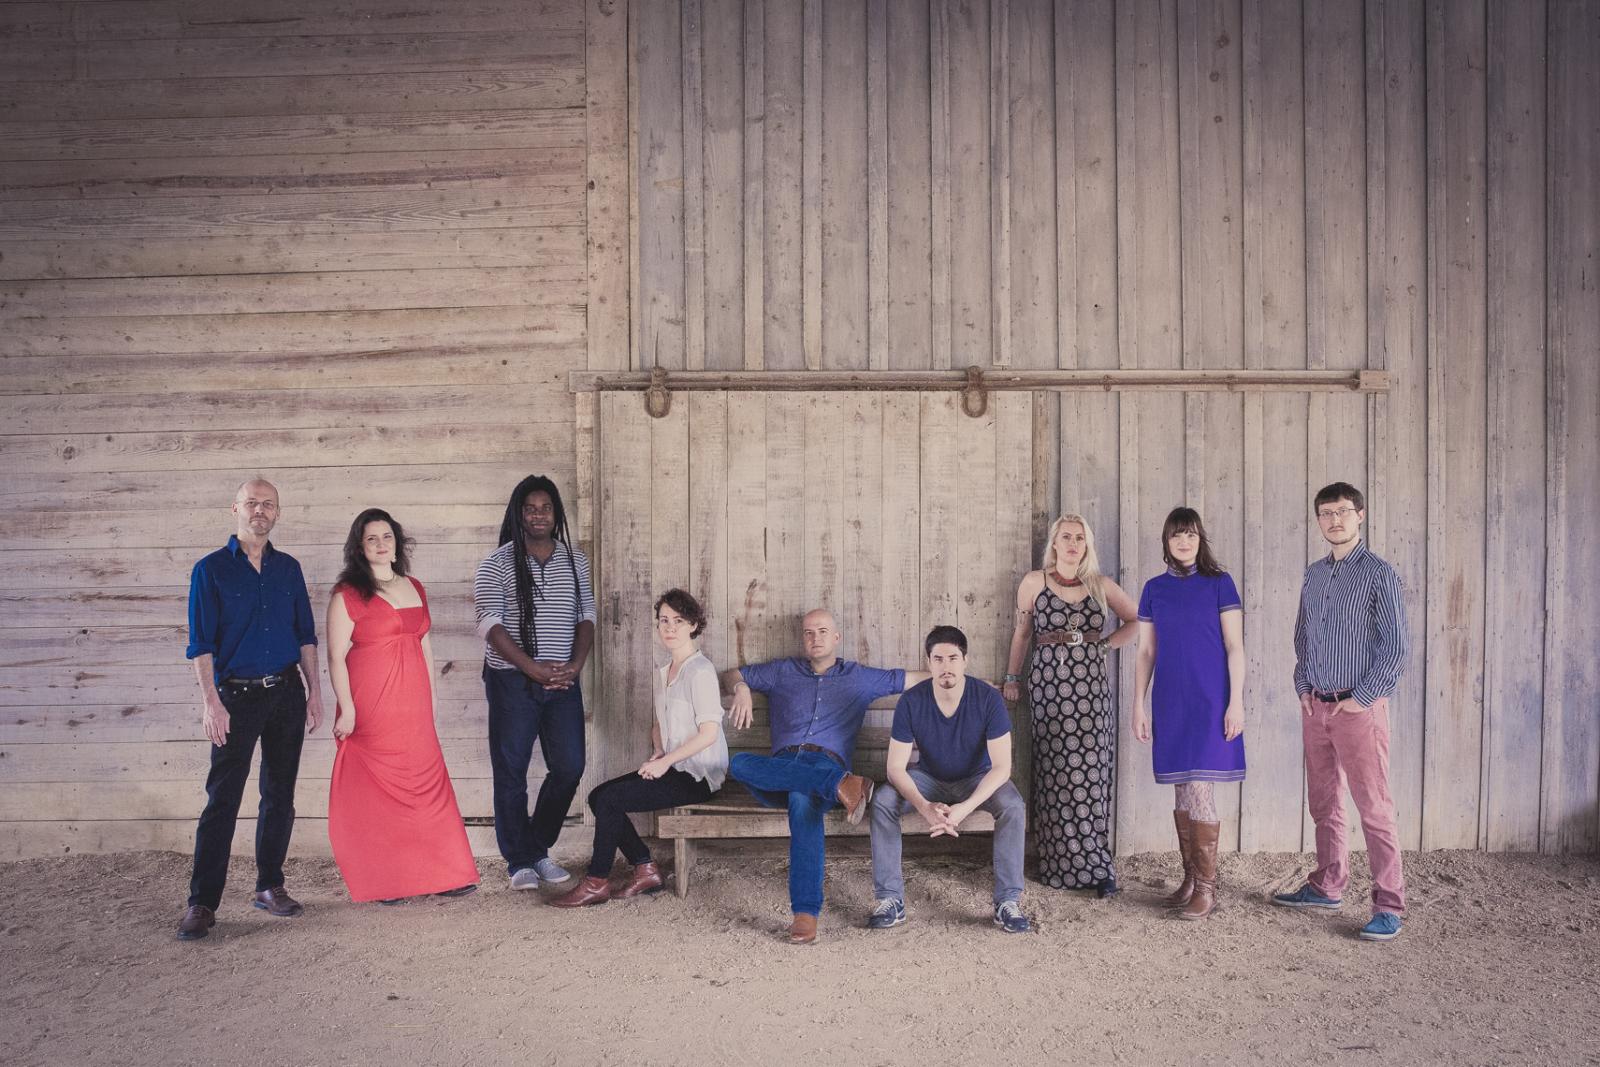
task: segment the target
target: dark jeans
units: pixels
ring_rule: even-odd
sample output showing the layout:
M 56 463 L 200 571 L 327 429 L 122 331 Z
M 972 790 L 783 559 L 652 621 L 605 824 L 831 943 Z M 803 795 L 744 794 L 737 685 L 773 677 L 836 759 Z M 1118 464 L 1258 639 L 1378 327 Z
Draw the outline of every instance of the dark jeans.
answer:
M 234 689 L 224 684 L 218 686 L 223 705 L 229 713 L 230 726 L 224 746 L 211 746 L 211 763 L 206 783 L 208 801 L 198 823 L 189 903 L 217 910 L 224 890 L 237 819 L 258 738 L 261 746 L 260 795 L 256 834 L 257 892 L 284 884 L 283 867 L 294 823 L 294 793 L 306 726 L 306 691 L 297 669 L 290 667 L 285 682 L 269 689 Z
M 493 777 L 495 826 L 498 847 L 512 875 L 544 859 L 556 840 L 585 770 L 585 727 L 581 688 L 576 684 L 565 690 L 546 690 L 530 681 L 520 671 L 485 668 L 483 674 L 489 706 L 489 744 Z M 527 774 L 536 740 L 540 745 L 547 771 L 530 818 L 528 805 Z
M 592 790 L 587 800 L 596 820 L 593 854 L 588 873 L 594 877 L 608 877 L 619 848 L 627 862 L 636 867 L 651 860 L 650 853 L 628 817 L 628 813 L 656 811 L 708 800 L 713 792 L 708 782 L 700 780 L 681 770 L 674 768 L 655 780 L 644 779 L 634 772 L 609 780 Z
M 787 807 L 790 831 L 790 857 L 789 888 L 792 912 L 819 916 L 823 902 L 825 845 L 824 814 L 836 804 L 837 789 L 848 771 L 825 754 L 813 752 L 787 752 L 769 757 L 743 752 L 731 757 L 729 775 L 744 783 L 761 803 L 770 807 Z

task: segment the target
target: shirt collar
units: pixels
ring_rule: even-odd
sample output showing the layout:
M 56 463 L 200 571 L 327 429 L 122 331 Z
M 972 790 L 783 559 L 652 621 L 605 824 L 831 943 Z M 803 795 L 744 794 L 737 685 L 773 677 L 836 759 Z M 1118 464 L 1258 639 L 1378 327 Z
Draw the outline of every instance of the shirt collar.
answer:
M 793 657 L 793 661 L 802 674 L 808 677 L 819 678 L 832 676 L 841 672 L 849 661 L 837 656 L 833 665 L 825 673 L 818 675 L 812 670 L 809 659 L 803 656 Z
M 225 547 L 228 552 L 237 558 L 242 555 L 244 551 L 237 535 L 231 535 Z M 276 550 L 269 539 L 265 545 L 263 551 L 263 559 Z
M 1360 538 L 1354 548 L 1346 555 L 1342 561 L 1334 559 L 1332 551 L 1325 557 L 1328 563 L 1332 565 L 1342 562 L 1349 563 L 1358 560 L 1368 552 L 1364 538 Z
M 1197 573 L 1197 565 L 1191 565 L 1185 568 L 1177 565 L 1169 566 L 1168 573 L 1174 576 L 1181 577 L 1187 577 Z

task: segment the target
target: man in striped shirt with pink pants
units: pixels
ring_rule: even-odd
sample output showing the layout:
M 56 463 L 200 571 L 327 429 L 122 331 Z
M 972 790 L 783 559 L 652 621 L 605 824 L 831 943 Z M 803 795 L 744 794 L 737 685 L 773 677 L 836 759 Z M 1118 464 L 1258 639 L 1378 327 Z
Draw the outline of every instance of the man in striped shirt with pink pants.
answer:
M 1403 874 L 1394 807 L 1389 788 L 1389 702 L 1406 660 L 1408 640 L 1400 583 L 1393 567 L 1368 549 L 1359 535 L 1366 511 L 1362 492 L 1348 483 L 1336 482 L 1320 490 L 1313 499 L 1318 525 L 1332 551 L 1307 567 L 1294 634 L 1296 655 L 1295 682 L 1301 706 L 1308 803 L 1316 828 L 1317 867 L 1298 891 L 1274 896 L 1274 903 L 1287 907 L 1339 909 L 1349 876 L 1348 847 L 1341 784 L 1347 780 L 1365 835 L 1373 881 L 1371 919 L 1357 934 L 1362 940 L 1387 941 L 1399 936 L 1405 910 Z

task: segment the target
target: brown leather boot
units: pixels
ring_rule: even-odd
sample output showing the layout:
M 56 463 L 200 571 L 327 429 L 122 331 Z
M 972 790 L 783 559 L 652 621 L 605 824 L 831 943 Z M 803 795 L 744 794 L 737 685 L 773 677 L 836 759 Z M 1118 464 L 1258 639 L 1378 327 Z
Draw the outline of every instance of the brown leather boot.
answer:
M 852 825 L 860 824 L 874 789 L 873 781 L 860 775 L 848 774 L 841 780 L 836 792 L 837 801 L 846 812 L 848 822 Z
M 214 912 L 211 908 L 201 905 L 191 905 L 187 909 L 179 925 L 177 936 L 179 940 L 197 940 L 208 936 L 209 931 L 215 924 Z
M 1184 877 L 1178 889 L 1164 900 L 1164 906 L 1171 908 L 1182 908 L 1190 903 L 1194 890 L 1193 831 L 1188 812 L 1176 809 L 1173 813 L 1179 844 L 1179 849 L 1184 871 Z
M 1180 918 L 1187 920 L 1198 920 L 1206 918 L 1216 907 L 1217 856 L 1220 822 L 1203 822 L 1191 820 L 1193 839 L 1194 887 L 1192 898 L 1184 909 L 1178 913 Z
M 564 908 L 575 908 L 604 903 L 612 897 L 608 879 L 586 875 L 579 881 L 578 885 L 565 894 L 550 901 L 551 905 Z
M 817 933 L 817 916 L 801 913 L 794 913 L 792 923 L 787 938 L 788 942 L 795 945 L 810 944 L 816 941 Z
M 642 894 L 656 893 L 663 886 L 663 879 L 656 863 L 651 860 L 634 866 L 629 882 L 614 895 L 621 899 L 629 898 Z

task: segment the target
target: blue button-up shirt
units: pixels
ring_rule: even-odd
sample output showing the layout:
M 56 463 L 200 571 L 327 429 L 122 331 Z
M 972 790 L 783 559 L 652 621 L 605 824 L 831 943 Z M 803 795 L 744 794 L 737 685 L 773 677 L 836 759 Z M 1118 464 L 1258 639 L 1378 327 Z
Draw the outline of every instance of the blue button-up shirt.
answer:
M 905 685 L 905 670 L 872 668 L 853 661 L 839 659 L 822 675 L 815 674 L 805 658 L 788 658 L 740 667 L 741 677 L 751 689 L 768 695 L 771 742 L 774 752 L 793 745 L 812 744 L 823 747 L 849 761 L 868 706 L 878 698 L 903 692 Z
M 218 682 L 227 677 L 253 678 L 278 673 L 299 662 L 301 646 L 317 644 L 314 620 L 301 567 L 291 555 L 275 550 L 269 542 L 264 550 L 259 573 L 234 535 L 225 547 L 203 557 L 193 568 L 188 608 L 189 638 L 186 654 L 189 659 L 208 653 L 214 657 L 215 678 Z
M 1325 692 L 1352 691 L 1353 698 L 1364 708 L 1394 692 L 1408 652 L 1408 636 L 1400 582 L 1392 566 L 1369 550 L 1362 541 L 1342 560 L 1335 561 L 1331 554 L 1310 564 L 1305 575 L 1294 634 L 1296 656 L 1295 683 L 1301 696 L 1314 690 Z

